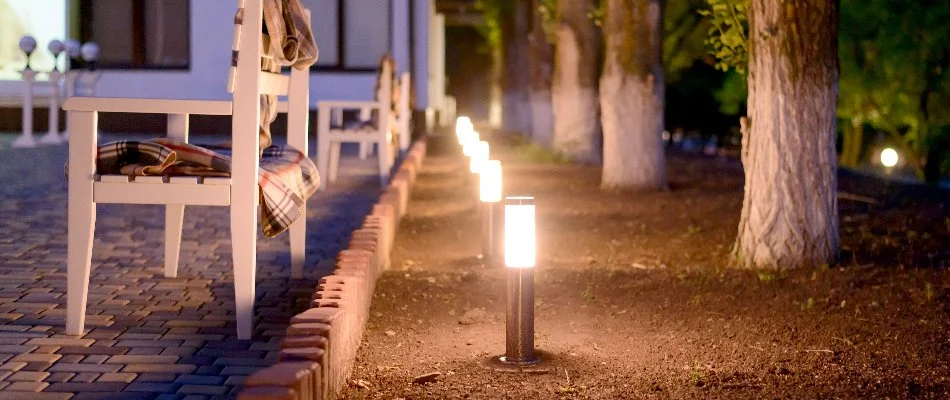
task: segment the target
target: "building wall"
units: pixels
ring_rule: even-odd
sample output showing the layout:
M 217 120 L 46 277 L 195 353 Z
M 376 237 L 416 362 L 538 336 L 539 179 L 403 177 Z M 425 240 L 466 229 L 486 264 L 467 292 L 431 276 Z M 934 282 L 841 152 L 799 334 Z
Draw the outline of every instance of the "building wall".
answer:
M 229 95 L 226 90 L 233 29 L 233 12 L 228 8 L 226 13 L 220 1 L 194 0 L 190 2 L 191 44 L 191 58 L 190 69 L 185 71 L 139 70 L 104 70 L 95 95 L 109 97 L 195 98 L 200 99 L 226 99 Z M 394 0 L 392 31 L 393 53 L 401 70 L 413 63 L 416 67 L 413 72 L 416 83 L 417 108 L 427 107 L 427 62 L 428 58 L 427 23 L 418 23 L 410 36 L 410 15 L 418 21 L 428 21 L 428 16 L 434 9 L 431 0 Z M 321 99 L 363 100 L 372 99 L 376 76 L 375 72 L 320 72 L 311 73 L 311 104 Z M 18 105 L 22 84 L 16 81 L 0 81 L 0 97 L 7 106 Z M 415 49 L 409 49 L 411 35 L 415 41 Z M 414 63 L 409 62 L 410 53 L 417 59 Z

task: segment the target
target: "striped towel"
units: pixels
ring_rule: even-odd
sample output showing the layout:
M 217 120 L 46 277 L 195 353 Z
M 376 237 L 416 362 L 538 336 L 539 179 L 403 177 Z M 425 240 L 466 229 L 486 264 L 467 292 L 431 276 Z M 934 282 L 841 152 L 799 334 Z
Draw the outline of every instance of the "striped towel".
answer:
M 118 141 L 99 146 L 96 159 L 97 173 L 105 175 L 115 174 L 139 176 L 148 175 L 179 176 L 230 176 L 230 147 L 218 145 L 198 146 L 165 138 L 159 138 L 146 141 Z M 261 203 L 261 228 L 266 237 L 274 237 L 286 230 L 298 218 L 302 216 L 300 208 L 305 202 L 320 186 L 320 179 L 315 165 L 310 159 L 291 147 L 271 146 L 263 150 L 260 161 L 259 180 Z

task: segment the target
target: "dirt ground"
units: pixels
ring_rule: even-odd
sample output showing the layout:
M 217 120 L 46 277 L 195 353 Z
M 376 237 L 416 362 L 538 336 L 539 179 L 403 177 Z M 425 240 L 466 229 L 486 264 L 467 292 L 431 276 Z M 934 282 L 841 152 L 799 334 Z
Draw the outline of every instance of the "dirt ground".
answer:
M 505 351 L 504 270 L 481 262 L 480 218 L 464 181 L 459 159 L 434 139 L 395 244 L 392 268 L 378 281 L 371 317 L 346 398 L 417 399 L 660 398 L 950 398 L 950 332 L 947 325 L 950 294 L 950 216 L 948 194 L 843 174 L 841 201 L 842 262 L 837 266 L 786 272 L 748 271 L 728 267 L 742 199 L 741 164 L 733 159 L 670 154 L 667 161 L 672 190 L 660 193 L 606 193 L 598 190 L 599 168 L 525 161 L 520 152 L 493 144 L 504 164 L 506 193 L 536 195 L 540 259 L 536 272 L 536 347 L 550 354 L 548 374 L 509 374 L 483 369 L 478 362 Z M 431 372 L 441 373 L 432 383 L 413 383 L 414 377 Z

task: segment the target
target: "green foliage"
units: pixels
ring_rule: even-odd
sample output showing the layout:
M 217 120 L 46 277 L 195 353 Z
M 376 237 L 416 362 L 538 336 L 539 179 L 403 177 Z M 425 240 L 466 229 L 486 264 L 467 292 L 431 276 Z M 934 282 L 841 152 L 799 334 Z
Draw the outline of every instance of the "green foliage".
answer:
M 540 14 L 542 21 L 542 28 L 549 43 L 554 44 L 556 41 L 556 32 L 557 26 L 560 16 L 557 10 L 557 0 L 537 0 L 538 8 L 536 11 Z
M 681 77 L 681 73 L 692 66 L 695 61 L 703 59 L 707 52 L 705 41 L 707 36 L 706 32 L 710 26 L 709 21 L 698 13 L 705 5 L 705 0 L 678 0 L 665 2 L 664 8 L 662 61 L 664 66 L 665 80 L 669 83 L 678 81 Z
M 740 115 L 744 110 L 746 106 L 748 94 L 748 82 L 746 76 L 734 70 L 730 70 L 726 75 L 722 86 L 715 91 L 715 96 L 720 104 L 720 110 L 723 114 L 732 115 Z
M 749 0 L 706 0 L 710 8 L 697 11 L 702 15 L 708 18 L 712 26 L 708 29 L 708 37 L 706 44 L 712 47 L 710 54 L 716 57 L 717 61 L 716 67 L 723 71 L 728 71 L 731 67 L 740 73 L 744 73 L 748 64 L 748 33 L 749 29 L 748 20 Z
M 587 18 L 593 21 L 595 25 L 602 28 L 606 17 L 607 8 L 606 5 L 606 0 L 602 0 L 598 2 L 597 6 L 592 6 L 587 14 Z
M 950 107 L 950 51 L 947 45 L 950 41 L 950 3 L 940 0 L 923 0 L 910 2 L 902 0 L 842 0 L 839 35 L 840 66 L 838 115 L 858 126 L 867 126 L 888 134 L 890 143 L 898 147 L 903 156 L 921 171 L 926 162 L 940 162 L 940 160 L 927 160 L 928 150 L 934 149 L 944 138 L 940 128 L 950 123 L 950 115 L 943 111 Z
M 479 31 L 486 40 L 490 48 L 495 48 L 501 44 L 501 27 L 504 9 L 507 1 L 503 0 L 476 0 L 475 5 L 476 9 L 482 12 L 483 18 L 483 23 L 477 27 Z

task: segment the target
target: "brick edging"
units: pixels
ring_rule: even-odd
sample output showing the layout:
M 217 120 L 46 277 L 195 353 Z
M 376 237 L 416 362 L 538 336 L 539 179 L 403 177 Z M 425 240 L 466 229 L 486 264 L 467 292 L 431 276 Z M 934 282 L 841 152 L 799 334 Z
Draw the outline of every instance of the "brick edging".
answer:
M 406 212 L 410 191 L 426 153 L 426 141 L 424 137 L 412 145 L 390 182 L 359 229 L 352 233 L 348 247 L 338 255 L 333 274 L 321 278 L 313 294 L 311 308 L 293 317 L 282 342 L 277 363 L 248 377 L 244 388 L 238 396 L 238 400 L 319 400 L 336 398 L 345 386 L 355 363 L 356 356 L 368 318 L 375 283 L 382 271 L 390 267 L 390 255 L 399 221 Z

